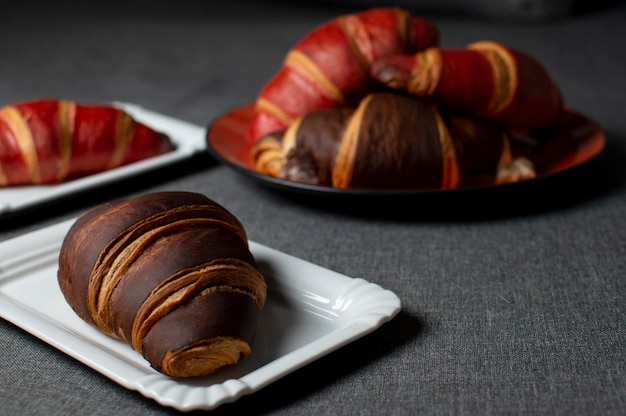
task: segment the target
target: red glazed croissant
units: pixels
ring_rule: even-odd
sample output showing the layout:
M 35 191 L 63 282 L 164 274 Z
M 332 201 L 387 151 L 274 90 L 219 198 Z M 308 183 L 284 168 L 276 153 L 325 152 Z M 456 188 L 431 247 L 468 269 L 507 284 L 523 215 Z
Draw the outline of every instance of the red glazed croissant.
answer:
M 261 91 L 256 103 L 256 114 L 251 124 L 249 141 L 253 143 L 257 138 L 272 131 L 284 129 L 296 118 L 317 109 L 355 105 L 372 89 L 372 81 L 369 71 L 373 62 L 389 55 L 403 53 L 414 53 L 436 44 L 438 40 L 438 30 L 427 21 L 410 15 L 407 11 L 397 8 L 376 8 L 362 12 L 338 17 L 323 24 L 302 38 L 287 55 L 281 68 Z
M 380 59 L 372 66 L 372 76 L 390 87 L 405 91 L 422 98 L 432 99 L 445 107 L 498 122 L 506 126 L 532 128 L 552 126 L 561 114 L 563 105 L 560 91 L 543 66 L 533 57 L 495 42 L 485 41 L 471 44 L 465 49 L 445 49 L 432 47 L 413 55 L 398 55 Z
M 64 100 L 40 100 L 9 105 L 0 109 L 0 186 L 8 186 L 55 183 L 69 178 L 83 176 L 103 171 L 173 150 L 174 146 L 168 137 L 134 120 L 130 115 L 119 109 L 107 106 L 87 106 Z
M 346 108 L 318 110 L 307 114 L 290 125 L 288 129 L 264 136 L 251 149 L 252 162 L 258 171 L 276 177 L 297 182 L 342 188 L 402 190 L 455 188 L 470 185 L 473 175 L 481 174 L 492 177 L 496 182 L 509 182 L 535 176 L 531 162 L 513 154 L 509 135 L 497 125 L 479 119 L 462 116 L 451 116 L 443 114 L 431 103 L 394 93 L 375 93 L 364 98 L 356 110 Z
M 58 282 L 66 300 L 80 317 L 106 334 L 126 342 L 143 355 L 155 369 L 169 376 L 186 377 L 210 374 L 222 366 L 238 363 L 241 356 L 249 356 L 256 331 L 257 321 L 266 299 L 266 284 L 249 249 L 245 231 L 239 221 L 228 211 L 203 195 L 185 192 L 162 192 L 144 195 L 130 200 L 104 204 L 91 209 L 78 218 L 64 239 L 59 258 Z

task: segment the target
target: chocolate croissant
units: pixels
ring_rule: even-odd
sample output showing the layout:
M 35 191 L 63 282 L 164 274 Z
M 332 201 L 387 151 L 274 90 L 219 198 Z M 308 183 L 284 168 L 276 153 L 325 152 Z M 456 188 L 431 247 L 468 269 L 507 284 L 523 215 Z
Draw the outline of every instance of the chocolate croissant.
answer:
M 345 108 L 317 110 L 299 118 L 287 128 L 264 136 L 251 147 L 252 164 L 261 173 L 296 182 L 340 188 L 399 190 L 418 190 L 456 188 L 471 185 L 477 176 L 493 178 L 493 182 L 510 182 L 535 176 L 534 168 L 528 159 L 514 154 L 509 134 L 497 124 L 471 117 L 444 114 L 433 103 L 394 93 L 373 93 L 364 98 L 356 109 Z
M 201 194 L 185 192 L 163 192 L 148 194 L 127 200 L 102 204 L 87 211 L 77 219 L 64 239 L 59 258 L 58 280 L 61 290 L 70 306 L 84 320 L 106 334 L 126 342 L 143 355 L 156 370 L 170 376 L 183 377 L 207 375 L 224 366 L 237 363 L 241 357 L 249 355 L 256 332 L 257 322 L 266 300 L 266 283 L 249 249 L 246 233 L 240 221 L 223 207 Z

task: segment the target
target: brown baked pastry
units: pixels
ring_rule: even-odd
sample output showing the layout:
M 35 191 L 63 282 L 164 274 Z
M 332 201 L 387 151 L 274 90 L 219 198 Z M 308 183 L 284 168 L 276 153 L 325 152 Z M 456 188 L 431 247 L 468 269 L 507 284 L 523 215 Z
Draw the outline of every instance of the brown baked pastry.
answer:
M 81 318 L 108 335 L 126 342 L 143 355 L 155 369 L 169 376 L 186 377 L 210 374 L 222 366 L 238 363 L 241 356 L 248 356 L 256 333 L 257 321 L 266 299 L 266 284 L 249 249 L 246 233 L 240 222 L 227 210 L 204 195 L 186 192 L 162 192 L 143 195 L 133 199 L 103 204 L 87 211 L 77 219 L 64 239 L 59 258 L 58 282 L 66 300 Z
M 477 174 L 499 183 L 516 181 L 536 175 L 530 161 L 513 153 L 509 134 L 498 125 L 472 117 L 445 114 L 433 103 L 395 93 L 374 93 L 364 98 L 356 109 L 343 108 L 317 110 L 299 118 L 286 129 L 263 136 L 251 149 L 252 163 L 259 172 L 279 178 L 302 183 L 340 188 L 402 190 L 455 188 L 469 185 Z

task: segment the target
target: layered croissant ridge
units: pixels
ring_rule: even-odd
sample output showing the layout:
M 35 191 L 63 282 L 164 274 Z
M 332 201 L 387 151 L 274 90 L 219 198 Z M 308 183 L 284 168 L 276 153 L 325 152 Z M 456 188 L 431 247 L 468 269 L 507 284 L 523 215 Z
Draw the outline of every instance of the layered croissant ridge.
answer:
M 225 365 L 236 363 L 240 357 L 249 355 L 256 330 L 256 322 L 266 300 L 266 284 L 248 247 L 246 233 L 239 221 L 221 206 L 199 194 L 173 192 L 150 194 L 123 202 L 106 204 L 87 212 L 79 218 L 68 234 L 61 251 L 59 265 L 59 283 L 66 298 L 79 316 L 108 335 L 126 342 L 143 355 L 158 370 L 171 376 L 192 376 L 208 374 Z

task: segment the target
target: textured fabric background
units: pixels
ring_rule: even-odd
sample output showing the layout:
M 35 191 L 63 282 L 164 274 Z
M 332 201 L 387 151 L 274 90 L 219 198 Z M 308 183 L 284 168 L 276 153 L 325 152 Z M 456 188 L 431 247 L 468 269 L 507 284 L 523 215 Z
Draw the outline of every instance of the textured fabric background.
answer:
M 411 200 L 314 200 L 269 190 L 214 162 L 208 155 L 122 183 L 100 188 L 0 222 L 0 241 L 71 218 L 97 202 L 160 190 L 186 190 L 205 193 L 228 208 L 244 223 L 250 239 L 347 275 L 367 279 L 395 292 L 403 301 L 403 312 L 379 330 L 242 399 L 220 407 L 212 414 L 333 415 L 416 415 L 626 415 L 626 170 L 626 87 L 625 8 L 623 4 L 546 24 L 523 24 L 441 14 L 428 16 L 441 28 L 443 46 L 461 46 L 480 39 L 497 40 L 537 56 L 557 81 L 569 106 L 588 115 L 605 129 L 609 141 L 604 157 L 586 169 L 524 186 L 495 191 L 460 193 L 447 197 L 431 193 Z M 79 5 L 66 0 L 52 4 L 1 5 L 0 105 L 48 95 L 88 102 L 127 101 L 204 126 L 227 109 L 252 100 L 295 41 L 318 24 L 351 8 L 299 6 L 276 2 L 178 2 L 162 1 Z M 0 415 L 169 415 L 178 413 L 123 388 L 7 322 L 0 319 Z

